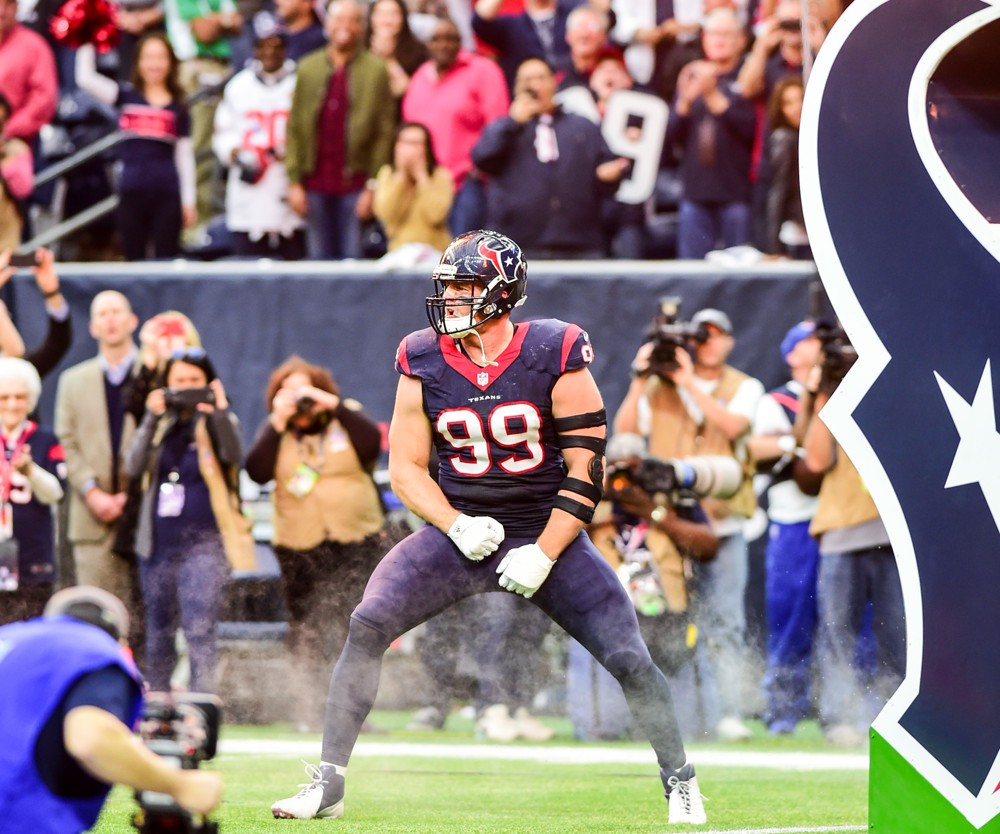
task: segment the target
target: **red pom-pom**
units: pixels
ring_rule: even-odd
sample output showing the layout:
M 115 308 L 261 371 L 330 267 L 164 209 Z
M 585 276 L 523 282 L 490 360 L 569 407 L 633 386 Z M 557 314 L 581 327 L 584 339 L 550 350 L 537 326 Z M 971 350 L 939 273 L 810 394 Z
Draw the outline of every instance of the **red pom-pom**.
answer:
M 52 18 L 50 24 L 50 30 L 57 42 L 73 48 L 92 43 L 101 52 L 106 52 L 116 45 L 120 36 L 115 7 L 107 0 L 67 0 Z

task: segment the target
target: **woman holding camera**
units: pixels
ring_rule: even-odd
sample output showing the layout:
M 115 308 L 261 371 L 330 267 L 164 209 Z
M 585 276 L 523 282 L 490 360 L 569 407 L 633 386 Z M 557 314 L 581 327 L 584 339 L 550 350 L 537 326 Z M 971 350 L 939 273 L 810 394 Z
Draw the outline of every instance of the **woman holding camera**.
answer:
M 189 649 L 192 691 L 214 692 L 217 660 L 215 629 L 222 594 L 229 574 L 218 514 L 230 507 L 231 493 L 236 491 L 241 449 L 238 420 L 229 409 L 225 391 L 204 349 L 186 348 L 175 352 L 166 363 L 164 375 L 166 387 L 153 390 L 147 397 L 146 412 L 125 458 L 127 476 L 141 479 L 142 495 L 135 545 L 146 612 L 147 642 L 147 677 L 153 690 L 168 691 L 177 659 L 174 636 L 178 623 L 183 628 Z
M 330 372 L 294 355 L 272 372 L 265 397 L 271 413 L 259 431 L 244 465 L 251 478 L 262 485 L 274 479 L 274 551 L 281 567 L 283 592 L 289 616 L 288 644 L 297 685 L 292 688 L 300 697 L 296 712 L 296 722 L 305 727 L 321 725 L 328 675 L 344 644 L 350 616 L 384 550 L 380 534 L 384 520 L 380 499 L 371 475 L 381 447 L 381 431 L 354 400 L 343 400 Z

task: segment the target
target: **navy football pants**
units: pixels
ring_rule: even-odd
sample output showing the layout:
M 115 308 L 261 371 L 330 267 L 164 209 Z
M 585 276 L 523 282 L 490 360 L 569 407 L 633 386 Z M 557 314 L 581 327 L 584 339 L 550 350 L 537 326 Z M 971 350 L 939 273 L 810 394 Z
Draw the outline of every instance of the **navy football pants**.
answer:
M 346 767 L 362 724 L 374 702 L 379 682 L 383 655 L 392 640 L 461 599 L 488 591 L 508 592 L 499 587 L 496 567 L 509 549 L 533 542 L 533 538 L 508 538 L 496 553 L 480 562 L 467 560 L 444 534 L 429 525 L 407 537 L 387 554 L 370 578 L 362 601 L 352 614 L 348 640 L 332 675 L 326 712 L 322 761 Z M 677 769 L 686 761 L 667 680 L 654 664 L 641 637 L 633 606 L 613 571 L 587 537 L 581 534 L 560 556 L 546 581 L 530 600 L 586 648 L 620 682 L 636 723 L 648 736 L 662 768 Z

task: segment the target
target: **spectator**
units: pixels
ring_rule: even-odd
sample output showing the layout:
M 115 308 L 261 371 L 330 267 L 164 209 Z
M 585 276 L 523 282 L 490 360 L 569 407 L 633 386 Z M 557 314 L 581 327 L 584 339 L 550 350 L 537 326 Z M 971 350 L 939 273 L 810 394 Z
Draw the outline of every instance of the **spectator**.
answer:
M 566 21 L 566 37 L 569 53 L 556 67 L 560 90 L 575 86 L 587 87 L 592 73 L 602 53 L 602 49 L 607 46 L 609 19 L 607 12 L 592 5 L 584 5 L 575 7 L 569 14 Z
M 602 224 L 607 241 L 607 250 L 612 258 L 640 259 L 644 256 L 646 247 L 645 208 L 643 204 L 630 204 L 622 202 L 615 197 L 602 202 Z M 599 56 L 590 76 L 589 88 L 595 100 L 598 115 L 603 124 L 609 101 L 616 91 L 632 89 L 634 85 L 620 52 L 609 47 Z M 626 135 L 633 140 L 638 140 L 641 134 L 640 118 L 632 118 L 625 129 Z
M 329 46 L 300 60 L 288 126 L 286 166 L 290 182 L 288 198 L 290 208 L 306 219 L 307 249 L 310 259 L 361 257 L 361 221 L 371 219 L 372 188 L 377 171 L 390 160 L 397 109 L 389 87 L 389 76 L 384 62 L 362 48 L 363 8 L 356 0 L 335 0 L 329 5 L 326 23 Z
M 326 46 L 326 35 L 317 17 L 314 3 L 310 0 L 275 0 L 275 12 L 283 23 L 286 31 L 285 41 L 287 58 L 297 63 L 305 55 Z
M 210 152 L 215 110 L 220 100 L 222 86 L 231 72 L 230 61 L 232 52 L 229 40 L 241 32 L 243 21 L 233 0 L 163 0 L 167 34 L 180 65 L 178 76 L 180 87 L 190 99 L 190 130 L 196 160 L 197 222 L 202 225 L 212 217 L 217 199 L 214 182 L 214 161 Z
M 677 75 L 682 65 L 701 56 L 697 45 L 703 11 L 703 0 L 613 0 L 612 7 L 615 14 L 615 25 L 610 34 L 611 41 L 622 46 L 627 68 L 637 83 L 648 87 L 667 101 L 673 100 Z
M 560 65 L 569 55 L 569 47 L 566 41 L 566 22 L 572 5 L 561 5 L 558 0 L 525 0 L 523 13 L 515 15 L 498 15 L 502 0 L 476 0 L 471 24 L 475 35 L 498 52 L 498 61 L 507 81 L 509 89 L 513 90 L 518 69 L 527 58 L 541 58 L 551 67 Z
M 188 348 L 174 353 L 165 365 L 165 388 L 154 389 L 148 396 L 146 412 L 125 455 L 125 471 L 131 479 L 141 478 L 144 486 L 135 546 L 147 617 L 146 676 L 153 691 L 169 691 L 176 662 L 175 631 L 180 623 L 187 641 L 191 670 L 190 689 L 199 692 L 216 691 L 217 645 L 215 631 L 220 603 L 229 573 L 217 514 L 219 503 L 229 503 L 225 491 L 235 489 L 241 454 L 238 420 L 229 409 L 225 390 L 204 350 Z
M 131 82 L 118 83 L 97 73 L 93 45 L 84 45 L 77 51 L 77 84 L 106 105 L 120 108 L 119 127 L 130 135 L 119 147 L 120 162 L 118 227 L 122 249 L 127 261 L 175 258 L 180 254 L 180 228 L 193 226 L 196 220 L 195 193 L 195 160 L 188 112 L 183 103 L 184 95 L 178 82 L 178 64 L 170 45 L 162 34 L 149 34 L 138 42 Z
M 163 31 L 164 15 L 162 0 L 120 0 L 117 9 L 117 21 L 120 31 L 119 41 L 116 47 L 118 70 L 118 79 L 123 82 L 130 80 L 130 75 L 135 62 L 136 47 L 144 35 Z
M 288 644 L 295 681 L 295 716 L 300 726 L 311 729 L 322 724 L 323 706 L 330 671 L 346 640 L 350 616 L 383 552 L 380 532 L 384 521 L 379 497 L 371 475 L 381 447 L 381 431 L 354 399 L 343 399 L 329 371 L 292 356 L 272 372 L 265 397 L 271 413 L 258 432 L 245 462 L 250 478 L 261 484 L 274 480 L 274 551 L 281 567 L 282 589 L 289 616 Z
M 485 189 L 482 177 L 472 164 L 472 150 L 486 125 L 506 114 L 510 103 L 506 82 L 495 62 L 461 49 L 459 29 L 450 19 L 438 19 L 428 42 L 430 59 L 415 72 L 402 104 L 403 120 L 424 124 L 430 133 L 435 154 L 441 164 L 451 172 L 456 191 L 448 221 L 449 228 L 459 231 L 480 228 L 486 225 Z
M 35 367 L 40 377 L 44 377 L 56 367 L 69 350 L 72 339 L 72 329 L 69 306 L 61 292 L 59 279 L 54 267 L 54 259 L 51 251 L 41 248 L 35 252 L 36 265 L 32 267 L 36 284 L 44 299 L 48 322 L 45 340 L 35 348 L 26 352 L 24 343 L 9 317 L 6 306 L 0 303 L 0 352 L 5 355 L 23 358 Z M 0 288 L 10 279 L 15 270 L 4 266 L 10 253 L 0 253 Z
M 57 95 L 57 81 L 55 63 L 51 49 L 42 37 L 17 21 L 18 0 L 0 0 L 0 93 L 8 103 L 8 116 L 2 135 L 5 139 L 19 139 L 32 148 L 42 126 L 50 122 L 55 114 Z
M 804 90 L 801 76 L 787 76 L 778 82 L 770 101 L 768 115 L 770 130 L 767 146 L 768 171 L 770 178 L 767 194 L 765 251 L 771 254 L 783 254 L 796 259 L 811 259 L 811 252 L 805 227 L 800 190 L 798 142 Z
M 21 240 L 24 222 L 24 202 L 33 192 L 33 161 L 30 147 L 23 140 L 16 138 L 4 138 L 5 127 L 12 113 L 11 104 L 4 95 L 0 92 L 0 251 L 16 249 Z
M 140 346 L 135 367 L 125 384 L 123 395 L 126 410 L 139 422 L 145 413 L 147 396 L 156 388 L 163 387 L 166 364 L 174 352 L 190 347 L 202 347 L 200 335 L 190 319 L 184 314 L 175 310 L 167 310 L 151 317 L 141 327 L 139 333 Z
M 771 471 L 767 493 L 769 525 L 765 564 L 765 590 L 767 633 L 767 666 L 763 687 L 767 701 L 763 717 L 770 733 L 789 734 L 811 711 L 812 652 L 816 625 L 816 589 L 819 555 L 815 540 L 809 535 L 809 526 L 816 509 L 816 498 L 800 491 L 793 477 L 797 446 L 793 430 L 807 376 L 816 362 L 820 347 L 815 322 L 803 321 L 791 328 L 781 342 L 781 355 L 791 372 L 791 380 L 761 398 L 748 447 L 754 459 Z
M 0 624 L 40 616 L 54 589 L 55 578 L 55 529 L 52 508 L 62 497 L 63 451 L 54 432 L 27 418 L 36 407 L 41 391 L 41 380 L 35 368 L 23 359 L 3 356 L 0 360 L 0 440 L 4 446 L 0 482 L 0 552 L 14 559 L 17 571 L 15 588 L 3 588 L 3 604 L 0 608 Z
M 678 234 L 678 256 L 683 259 L 701 259 L 719 244 L 728 247 L 745 244 L 750 240 L 750 169 L 756 118 L 753 105 L 738 92 L 736 81 L 745 43 L 744 31 L 735 13 L 727 9 L 719 9 L 710 14 L 704 23 L 702 40 L 705 59 L 693 62 L 684 67 L 678 80 L 677 97 L 668 123 L 667 142 L 678 146 L 682 153 L 681 173 L 683 185 Z
M 132 337 L 138 323 L 127 297 L 116 291 L 104 291 L 95 296 L 90 306 L 90 334 L 98 343 L 98 356 L 67 369 L 60 375 L 56 394 L 55 421 L 56 433 L 64 447 L 70 491 L 67 536 L 72 546 L 76 582 L 101 587 L 124 600 L 133 612 L 141 603 L 133 565 L 113 555 L 115 533 L 125 505 L 127 480 L 123 466 L 124 451 L 130 442 L 136 424 L 124 405 L 123 388 L 136 362 L 137 350 Z M 133 621 L 133 628 L 142 625 Z
M 452 238 L 445 223 L 454 197 L 454 185 L 450 171 L 437 164 L 428 129 L 422 124 L 404 122 L 397 131 L 392 163 L 383 167 L 378 174 L 374 194 L 374 213 L 385 229 L 390 251 L 408 243 L 422 243 L 442 252 Z
M 473 151 L 473 162 L 492 178 L 489 184 L 490 225 L 516 237 L 529 258 L 586 258 L 603 256 L 603 232 L 600 215 L 602 198 L 610 195 L 629 162 L 612 156 L 597 126 L 580 116 L 563 112 L 553 101 L 556 85 L 553 69 L 542 60 L 531 58 L 518 67 L 514 99 L 507 115 L 488 125 Z
M 128 614 L 120 600 L 93 587 L 76 587 L 62 590 L 49 601 L 43 618 L 2 628 L 0 638 L 5 650 L 0 660 L 0 700 L 4 705 L 0 720 L 4 743 L 0 749 L 0 768 L 10 783 L 0 798 L 0 809 L 7 834 L 75 833 L 95 827 L 104 800 L 114 783 L 171 796 L 186 813 L 207 814 L 217 806 L 221 793 L 220 775 L 206 770 L 184 770 L 136 741 L 131 728 L 143 710 L 141 677 L 127 652 Z
M 704 328 L 706 339 L 675 348 L 673 361 L 653 363 L 653 342 L 641 346 L 633 365 L 635 376 L 615 419 L 615 432 L 639 433 L 648 438 L 649 454 L 661 458 L 683 458 L 698 454 L 718 454 L 735 458 L 744 468 L 744 481 L 734 496 L 726 501 L 706 499 L 702 502 L 720 542 L 715 560 L 694 566 L 701 596 L 696 622 L 699 635 L 696 657 L 706 731 L 726 740 L 749 738 L 750 732 L 743 722 L 743 674 L 746 649 L 744 595 L 748 574 L 748 551 L 742 531 L 743 522 L 754 514 L 756 502 L 748 472 L 746 442 L 763 390 L 761 383 L 725 363 L 735 343 L 730 319 L 724 312 L 709 308 L 697 312 L 690 322 Z
M 369 51 L 384 61 L 389 73 L 390 90 L 397 101 L 401 100 L 407 89 L 412 75 L 427 58 L 427 50 L 423 43 L 415 37 L 409 26 L 407 9 L 402 0 L 374 0 L 368 8 L 368 18 L 366 44 Z
M 819 630 L 817 648 L 819 675 L 819 719 L 827 739 L 836 746 L 861 746 L 866 740 L 867 728 L 889 696 L 896 691 L 905 674 L 906 654 L 905 616 L 898 567 L 887 532 L 869 492 L 851 460 L 818 415 L 840 383 L 844 369 L 834 373 L 839 357 L 830 358 L 825 350 L 807 378 L 795 430 L 798 437 L 803 437 L 804 466 L 795 470 L 796 481 L 808 489 L 817 476 L 822 476 L 816 510 L 809 531 L 818 541 L 820 560 L 817 594 Z M 868 605 L 875 639 L 876 660 L 873 681 L 866 678 L 855 662 L 857 647 L 864 627 Z
M 233 254 L 242 257 L 266 257 L 296 260 L 305 255 L 304 221 L 287 205 L 288 178 L 284 163 L 286 151 L 286 129 L 295 83 L 295 63 L 286 58 L 285 35 L 275 18 L 262 11 L 253 19 L 254 41 L 254 59 L 251 65 L 234 76 L 227 84 L 215 118 L 214 150 L 221 163 L 229 167 L 226 201 L 227 226 L 233 236 Z
M 765 18 L 760 26 L 756 39 L 738 76 L 738 86 L 741 93 L 747 99 L 761 98 L 764 102 L 768 102 L 778 81 L 785 76 L 794 75 L 801 77 L 804 55 L 804 46 L 802 35 L 801 0 L 779 0 L 772 15 Z M 818 51 L 825 37 L 825 30 L 819 18 L 811 15 L 808 21 L 811 48 L 813 55 Z

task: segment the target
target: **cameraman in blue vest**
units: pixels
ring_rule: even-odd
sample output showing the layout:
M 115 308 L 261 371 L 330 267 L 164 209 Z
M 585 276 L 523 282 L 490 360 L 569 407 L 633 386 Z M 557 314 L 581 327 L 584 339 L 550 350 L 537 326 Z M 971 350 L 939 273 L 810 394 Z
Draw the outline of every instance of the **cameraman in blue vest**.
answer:
M 42 617 L 0 628 L 0 757 L 0 816 L 5 834 L 77 834 L 94 826 L 109 790 L 115 783 L 170 795 L 182 807 L 195 814 L 207 814 L 220 802 L 222 785 L 219 775 L 208 771 L 177 769 L 142 745 L 130 731 L 143 707 L 140 678 L 121 636 L 128 634 L 128 612 L 116 597 L 96 587 L 80 586 L 63 590 L 51 598 Z

